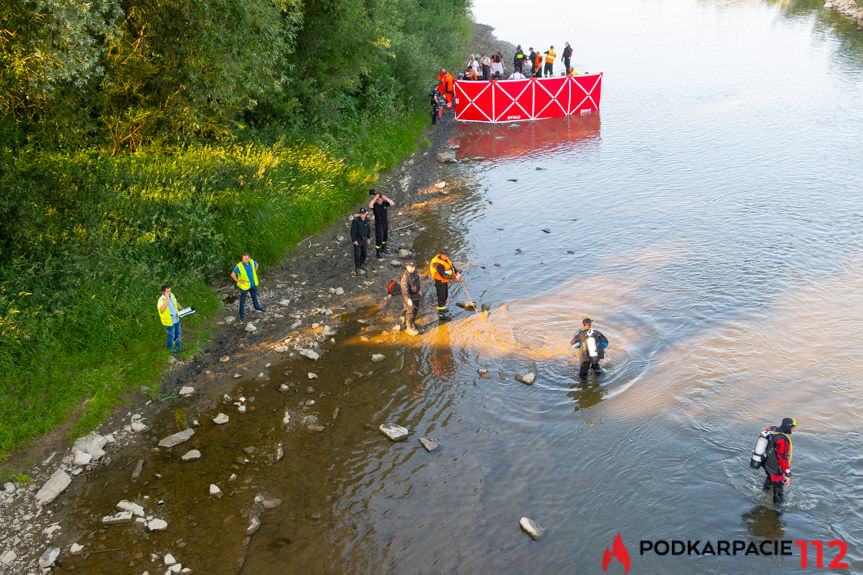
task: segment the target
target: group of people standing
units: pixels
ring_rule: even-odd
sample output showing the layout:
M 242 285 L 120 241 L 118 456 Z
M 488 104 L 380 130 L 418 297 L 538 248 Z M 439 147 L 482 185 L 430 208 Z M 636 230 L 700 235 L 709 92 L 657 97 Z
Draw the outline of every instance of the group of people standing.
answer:
M 471 55 L 464 72 L 463 77 L 466 80 L 482 80 L 503 79 L 505 74 L 504 59 L 500 51 L 498 51 L 490 55 L 483 53 L 480 55 Z
M 514 55 L 514 72 L 509 79 L 523 79 L 532 76 L 538 78 L 554 76 L 554 64 L 557 58 L 557 53 L 553 45 L 545 52 L 535 51 L 533 47 L 528 48 L 530 52 L 526 55 L 519 44 Z M 572 74 L 571 60 L 573 52 L 569 42 L 565 42 L 565 46 L 561 55 L 564 66 L 564 75 Z

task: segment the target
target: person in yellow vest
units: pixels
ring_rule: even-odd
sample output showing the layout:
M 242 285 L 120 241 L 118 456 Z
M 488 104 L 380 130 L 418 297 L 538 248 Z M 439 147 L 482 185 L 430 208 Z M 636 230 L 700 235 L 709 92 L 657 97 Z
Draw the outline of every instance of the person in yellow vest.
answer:
M 170 352 L 176 354 L 181 353 L 181 334 L 180 319 L 178 313 L 181 308 L 169 285 L 161 285 L 161 295 L 157 301 L 157 309 L 161 322 L 165 329 L 167 334 L 167 345 Z
M 255 311 L 263 312 L 264 310 L 259 303 L 257 296 L 257 288 L 259 284 L 258 275 L 258 264 L 255 260 L 251 259 L 249 253 L 244 253 L 240 261 L 235 267 L 231 273 L 231 277 L 241 291 L 239 309 L 239 315 L 241 322 L 244 318 L 246 296 L 251 295 Z
M 553 64 L 556 56 L 556 52 L 554 50 L 554 46 L 552 45 L 549 50 L 545 52 L 545 67 L 544 72 L 546 77 L 553 77 Z
M 439 319 L 446 319 L 447 315 L 447 305 L 449 285 L 453 280 L 460 281 L 462 277 L 450 260 L 446 249 L 441 249 L 439 253 L 431 260 L 429 268 L 430 274 L 434 282 L 437 299 L 437 308 Z

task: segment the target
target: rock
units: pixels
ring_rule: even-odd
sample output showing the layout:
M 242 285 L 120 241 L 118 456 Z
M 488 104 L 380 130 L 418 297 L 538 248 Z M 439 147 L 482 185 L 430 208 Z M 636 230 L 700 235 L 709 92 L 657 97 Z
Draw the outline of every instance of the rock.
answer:
M 63 469 L 58 469 L 49 479 L 35 495 L 36 500 L 39 505 L 45 505 L 52 502 L 68 487 L 71 482 L 71 478 Z
M 441 445 L 437 440 L 428 438 L 419 438 L 419 441 L 424 448 L 425 448 L 427 452 L 431 452 L 437 449 Z
M 43 535 L 49 539 L 53 537 L 54 533 L 61 530 L 61 526 L 59 523 L 55 523 L 46 528 L 42 530 Z
M 149 430 L 149 427 L 140 421 L 135 421 L 131 423 L 131 430 L 136 433 L 143 433 Z
M 223 321 L 227 325 L 232 325 L 235 321 L 236 320 L 235 316 L 230 315 L 232 316 L 226 316 Z
M 221 356 L 219 360 L 222 363 L 226 363 L 230 361 L 230 356 L 226 355 L 225 356 Z
M 522 530 L 535 540 L 537 540 L 543 535 L 544 529 L 537 524 L 531 519 L 527 517 L 521 517 L 519 523 Z
M 247 409 L 247 406 L 244 404 L 240 404 L 237 408 L 238 413 L 242 414 L 246 413 Z
M 17 553 L 13 550 L 9 549 L 3 553 L 0 557 L 0 565 L 8 567 L 12 565 L 17 558 Z
M 335 295 L 339 296 L 344 295 L 345 291 L 342 287 L 336 287 L 335 290 Z
M 380 431 L 386 435 L 391 440 L 395 442 L 405 440 L 409 434 L 409 430 L 406 428 L 396 424 L 388 423 L 379 426 Z
M 257 532 L 261 525 L 261 522 L 258 516 L 253 516 L 250 521 L 250 523 L 245 532 L 249 535 L 253 535 Z
M 320 354 L 313 350 L 309 349 L 302 348 L 297 351 L 301 356 L 311 360 L 316 361 L 320 358 Z
M 154 518 L 147 522 L 146 526 L 148 530 L 154 532 L 159 531 L 163 531 L 167 529 L 168 525 L 167 521 L 159 518 Z
M 308 372 L 307 374 L 307 378 L 310 380 L 318 379 L 318 374 L 317 374 L 313 372 Z
M 96 433 L 91 433 L 86 436 L 77 439 L 72 446 L 72 450 L 82 451 L 91 455 L 93 460 L 96 460 L 105 455 L 103 448 L 108 442 L 106 438 Z
M 126 511 L 130 512 L 135 516 L 139 517 L 143 517 L 145 514 L 144 508 L 139 504 L 125 500 L 122 500 L 116 504 L 116 508 L 121 511 Z
M 39 567 L 42 569 L 48 569 L 52 567 L 55 563 L 60 554 L 60 547 L 52 547 L 45 551 L 40 557 L 38 561 Z
M 143 459 L 139 459 L 136 464 L 131 476 L 132 481 L 136 481 L 139 479 L 143 469 L 144 461 Z
M 480 377 L 483 378 L 487 379 L 490 377 L 488 373 L 488 369 L 481 368 L 477 370 L 477 371 Z
M 516 375 L 515 377 L 516 381 L 518 381 L 527 385 L 531 385 L 535 382 L 536 378 L 536 374 L 533 372 L 529 372 L 525 374 Z
M 447 184 L 445 181 L 440 181 L 435 184 L 435 188 L 438 189 L 442 189 L 446 188 Z
M 282 504 L 282 500 L 274 497 L 264 498 L 261 502 L 262 506 L 266 509 L 274 509 L 280 507 Z
M 221 489 L 215 484 L 210 484 L 209 487 L 209 494 L 214 497 L 220 498 L 221 497 L 223 493 Z
M 282 344 L 274 347 L 273 350 L 278 353 L 284 353 L 288 352 L 290 348 L 288 347 L 290 346 Z
M 83 550 L 84 546 L 76 542 L 71 545 L 69 549 L 69 553 L 72 555 L 76 555 L 80 554 Z
M 286 410 L 283 417 L 282 421 L 283 425 L 287 425 L 290 423 L 291 419 L 290 413 Z
M 196 449 L 193 449 L 186 452 L 180 459 L 185 462 L 192 461 L 200 459 L 202 455 L 200 451 Z
M 194 387 L 190 386 L 182 386 L 180 390 L 179 391 L 179 395 L 182 397 L 187 397 L 193 395 L 195 391 Z
M 379 362 L 384 360 L 386 356 L 383 354 L 377 353 L 375 353 L 371 355 L 371 361 L 374 362 Z
M 102 519 L 102 523 L 105 525 L 111 525 L 131 522 L 133 520 L 133 516 L 132 512 L 128 511 L 120 511 L 112 515 L 104 516 Z
M 236 379 L 240 379 L 242 376 L 242 374 L 240 373 L 234 373 L 233 378 Z
M 171 448 L 187 441 L 194 435 L 194 430 L 190 428 L 178 432 L 164 438 L 158 443 L 159 447 L 166 448 Z
M 174 565 L 178 562 L 177 561 L 174 556 L 170 553 L 166 553 L 163 558 L 163 562 L 165 566 L 170 566 Z
M 457 161 L 455 153 L 452 151 L 448 152 L 438 152 L 436 156 L 439 163 L 456 163 Z
M 279 443 L 276 450 L 275 456 L 275 460 L 277 461 L 281 461 L 284 457 L 284 451 L 283 444 Z
M 16 489 L 15 484 L 12 482 L 8 482 L 4 483 L 4 491 L 7 493 L 14 493 Z
M 336 333 L 336 329 L 331 327 L 332 326 L 325 326 L 322 333 L 324 337 L 330 337 L 335 335 Z
M 248 322 L 245 327 L 245 331 L 251 333 L 257 331 L 257 327 L 251 322 Z
M 291 302 L 291 300 L 289 299 L 282 299 L 279 301 L 279 305 L 286 307 L 290 306 Z
M 92 455 L 88 453 L 81 451 L 77 450 L 73 450 L 73 465 L 78 466 L 82 466 L 86 465 L 90 463 L 92 459 Z
M 212 419 L 212 422 L 217 425 L 222 425 L 228 423 L 230 419 L 228 415 L 225 414 L 220 412 L 220 413 Z
M 395 260 L 391 260 L 390 263 L 393 267 L 401 267 L 402 265 L 401 261 L 399 260 L 393 259 Z
M 411 256 L 411 252 L 409 250 L 405 249 L 399 249 L 398 254 L 399 258 L 405 259 L 410 257 Z

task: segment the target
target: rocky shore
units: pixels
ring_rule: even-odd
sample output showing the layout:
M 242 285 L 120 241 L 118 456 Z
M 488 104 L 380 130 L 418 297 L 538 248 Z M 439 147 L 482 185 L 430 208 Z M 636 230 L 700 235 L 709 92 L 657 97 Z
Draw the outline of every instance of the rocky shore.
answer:
M 834 10 L 843 15 L 856 21 L 859 25 L 863 26 L 863 6 L 859 5 L 856 0 L 828 0 L 824 5 L 825 8 Z

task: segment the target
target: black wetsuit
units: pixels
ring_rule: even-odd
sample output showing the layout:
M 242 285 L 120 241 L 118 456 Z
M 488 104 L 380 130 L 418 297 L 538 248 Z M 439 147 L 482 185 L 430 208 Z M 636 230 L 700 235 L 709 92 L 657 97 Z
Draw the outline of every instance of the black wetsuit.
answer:
M 371 235 L 371 230 L 368 221 L 357 215 L 352 221 L 350 234 L 352 243 L 357 242 L 353 247 L 355 270 L 357 273 L 362 266 L 363 268 L 367 255 L 367 245 Z
M 608 344 L 608 340 L 602 333 L 595 329 L 587 330 L 582 328 L 575 334 L 570 342 L 570 345 L 580 344 L 576 351 L 578 355 L 577 360 L 580 365 L 579 373 L 581 377 L 585 377 L 591 368 L 597 372 L 601 371 L 599 361 L 604 358 L 604 350 Z M 596 355 L 591 356 L 589 350 L 588 339 L 594 337 Z

